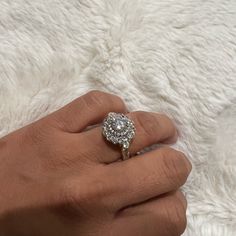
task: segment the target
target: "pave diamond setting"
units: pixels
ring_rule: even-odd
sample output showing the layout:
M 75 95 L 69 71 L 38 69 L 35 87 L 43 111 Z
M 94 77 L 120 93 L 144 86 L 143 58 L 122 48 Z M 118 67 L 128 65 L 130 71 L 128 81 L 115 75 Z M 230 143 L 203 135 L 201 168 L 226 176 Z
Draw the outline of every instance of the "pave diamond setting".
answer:
M 119 144 L 124 149 L 128 149 L 131 141 L 134 138 L 135 134 L 135 127 L 133 121 L 123 114 L 111 112 L 104 121 L 103 124 L 103 134 L 106 139 L 114 144 Z

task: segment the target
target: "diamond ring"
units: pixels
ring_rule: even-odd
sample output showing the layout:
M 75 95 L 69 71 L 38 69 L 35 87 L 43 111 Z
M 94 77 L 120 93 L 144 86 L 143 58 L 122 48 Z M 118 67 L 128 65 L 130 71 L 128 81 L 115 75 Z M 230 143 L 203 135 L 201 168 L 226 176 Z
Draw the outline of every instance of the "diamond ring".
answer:
M 121 147 L 122 155 L 122 159 L 125 160 L 129 159 L 129 147 L 131 142 L 135 135 L 135 127 L 133 121 L 123 114 L 111 112 L 108 115 L 104 120 L 103 123 L 102 131 L 103 135 L 106 139 L 108 141 L 114 144 L 119 144 Z

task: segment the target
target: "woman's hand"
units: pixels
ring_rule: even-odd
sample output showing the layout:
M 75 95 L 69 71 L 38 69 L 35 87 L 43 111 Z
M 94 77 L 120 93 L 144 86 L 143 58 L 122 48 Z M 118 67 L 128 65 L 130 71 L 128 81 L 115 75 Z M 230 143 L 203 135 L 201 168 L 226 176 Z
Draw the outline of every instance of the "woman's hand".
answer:
M 100 126 L 93 126 L 101 123 L 104 118 L 111 111 L 115 112 L 128 113 L 122 100 L 116 96 L 96 91 L 92 91 L 69 104 L 56 112 L 5 137 L 0 140 L 0 235 L 25 235 L 33 236 L 53 235 L 110 236 L 178 236 L 182 234 L 186 226 L 186 201 L 182 193 L 178 190 L 185 182 L 191 170 L 191 165 L 183 153 L 169 148 L 161 148 L 132 158 L 126 161 L 118 161 L 121 156 L 119 148 L 115 147 L 104 140 Z M 146 112 L 134 112 L 126 114 L 134 121 L 136 129 L 136 135 L 129 151 L 134 154 L 148 146 L 157 143 L 168 143 L 175 142 L 177 134 L 176 130 L 170 119 L 163 115 Z

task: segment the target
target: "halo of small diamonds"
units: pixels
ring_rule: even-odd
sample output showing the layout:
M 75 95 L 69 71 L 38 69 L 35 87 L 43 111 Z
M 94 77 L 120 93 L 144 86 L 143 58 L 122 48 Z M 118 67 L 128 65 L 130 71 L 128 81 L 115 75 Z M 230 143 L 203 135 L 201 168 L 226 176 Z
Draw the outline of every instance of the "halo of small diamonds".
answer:
M 108 114 L 103 123 L 103 134 L 106 139 L 114 144 L 118 144 L 122 146 L 123 148 L 128 149 L 131 141 L 134 138 L 135 134 L 135 127 L 133 121 L 123 114 L 113 112 Z

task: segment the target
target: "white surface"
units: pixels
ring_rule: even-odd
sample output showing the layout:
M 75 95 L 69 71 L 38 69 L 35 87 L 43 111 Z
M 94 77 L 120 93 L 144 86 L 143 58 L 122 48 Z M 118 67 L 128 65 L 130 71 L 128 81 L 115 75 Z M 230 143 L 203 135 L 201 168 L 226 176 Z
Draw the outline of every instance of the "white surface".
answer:
M 123 97 L 131 110 L 142 109 L 166 113 L 173 117 L 181 133 L 177 147 L 187 153 L 194 166 L 191 177 L 185 188 L 189 202 L 189 224 L 186 236 L 232 236 L 236 234 L 236 90 L 236 0 L 230 0 L 108 0 L 69 0 L 65 1 L 55 0 L 0 0 L 0 137 L 51 112 L 91 89 L 100 89 L 115 93 Z

